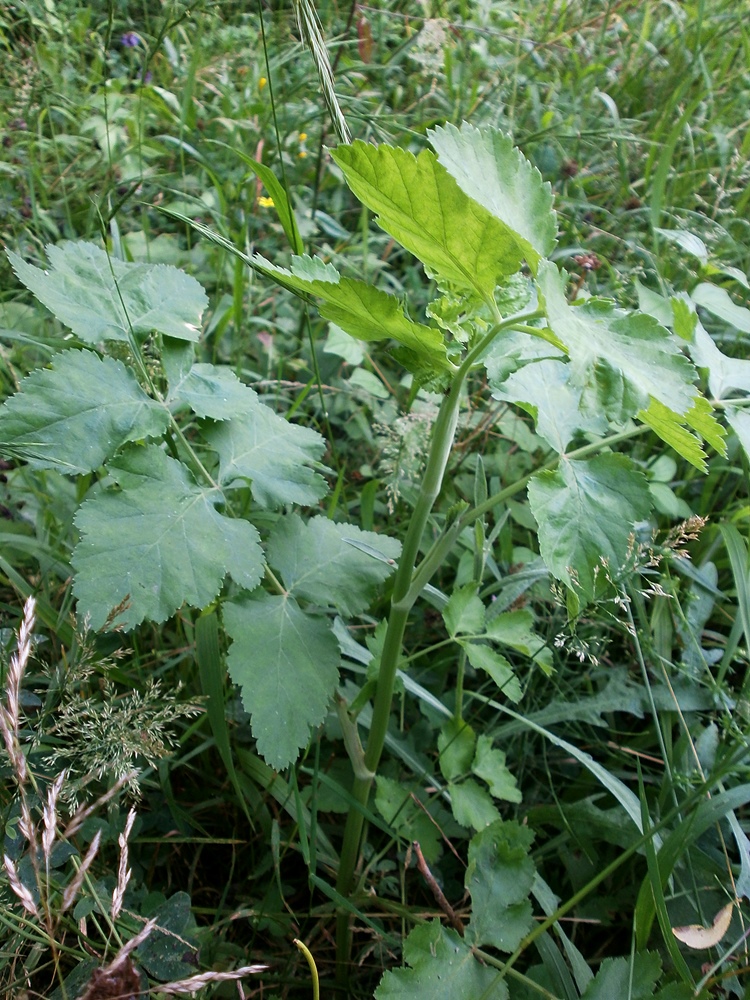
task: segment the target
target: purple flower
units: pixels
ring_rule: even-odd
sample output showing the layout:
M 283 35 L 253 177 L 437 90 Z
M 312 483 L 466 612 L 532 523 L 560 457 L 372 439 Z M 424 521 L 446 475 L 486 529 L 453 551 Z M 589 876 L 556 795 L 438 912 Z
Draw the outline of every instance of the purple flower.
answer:
M 139 46 L 141 40 L 137 33 L 130 31 L 124 33 L 121 37 L 121 45 L 128 48 L 135 48 Z

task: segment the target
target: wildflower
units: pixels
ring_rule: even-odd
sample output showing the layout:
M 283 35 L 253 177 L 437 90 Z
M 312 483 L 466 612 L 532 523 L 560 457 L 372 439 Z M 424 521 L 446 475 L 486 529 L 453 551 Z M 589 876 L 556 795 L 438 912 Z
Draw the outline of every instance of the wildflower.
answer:
M 261 76 L 258 81 L 258 87 L 259 91 L 263 90 L 267 84 L 267 78 L 263 76 Z
M 304 143 L 307 139 L 307 133 L 303 132 L 300 132 L 298 138 L 300 143 Z
M 123 34 L 120 39 L 122 47 L 130 48 L 134 48 L 138 47 L 141 41 L 139 35 L 131 30 Z
M 258 204 L 260 207 L 267 208 L 274 207 L 274 202 L 272 198 L 263 196 L 258 196 Z
M 306 150 L 300 150 L 298 154 L 299 159 L 300 158 L 306 158 L 308 154 Z

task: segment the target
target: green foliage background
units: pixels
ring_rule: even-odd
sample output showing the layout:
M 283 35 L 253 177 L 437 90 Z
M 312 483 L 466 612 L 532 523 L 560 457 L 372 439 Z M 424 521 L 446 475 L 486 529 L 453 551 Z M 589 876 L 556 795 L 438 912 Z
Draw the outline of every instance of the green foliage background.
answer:
M 567 410 L 556 343 L 513 333 L 501 338 L 466 396 L 447 476 L 421 556 L 461 519 L 461 501 L 478 506 L 617 421 L 639 412 L 613 453 L 561 463 L 463 529 L 411 616 L 387 747 L 368 812 L 369 841 L 348 912 L 356 918 L 349 996 L 660 997 L 747 995 L 746 897 L 719 947 L 694 952 L 676 943 L 671 926 L 710 923 L 723 904 L 750 891 L 747 804 L 748 497 L 748 151 L 748 29 L 738 3 L 485 3 L 317 5 L 343 116 L 357 142 L 342 151 L 291 6 L 163 2 L 80 3 L 14 0 L 1 11 L 0 234 L 11 259 L 0 258 L 0 354 L 4 409 L 0 601 L 10 627 L 27 592 L 37 594 L 39 641 L 24 689 L 25 736 L 40 796 L 63 764 L 69 768 L 70 807 L 135 765 L 142 769 L 123 938 L 153 913 L 212 969 L 267 962 L 264 984 L 278 996 L 311 996 L 309 972 L 291 939 L 303 938 L 334 996 L 335 875 L 345 814 L 351 811 L 348 714 L 326 709 L 335 671 L 315 665 L 340 659 L 341 692 L 366 722 L 387 611 L 390 570 L 411 517 L 440 393 L 468 336 L 467 314 L 490 326 L 476 299 L 525 257 L 557 319 L 549 326 L 580 370 L 583 402 Z M 103 811 L 100 866 L 67 919 L 62 952 L 42 951 L 6 885 L 1 973 L 4 989 L 73 996 L 92 970 L 74 921 L 88 917 L 90 940 L 105 955 L 107 908 L 128 801 Z M 486 124 L 508 133 L 552 188 L 559 229 L 535 225 L 549 202 L 488 204 L 472 179 L 511 159 L 504 139 L 485 161 L 479 135 Z M 648 521 L 634 538 L 624 516 L 615 563 L 627 563 L 617 592 L 569 575 L 581 537 L 598 552 L 597 525 L 621 518 L 619 503 Z M 426 200 L 452 201 L 460 223 L 448 235 L 430 232 L 430 211 L 413 231 L 372 189 L 410 169 Z M 156 446 L 175 418 L 198 463 L 219 454 L 218 491 L 187 478 L 173 455 Z M 226 576 L 251 591 L 263 574 L 261 542 L 283 592 L 236 600 L 218 633 L 212 605 Z M 681 336 L 727 434 L 680 384 L 688 358 L 650 336 L 659 321 Z M 184 944 L 171 954 L 168 933 L 137 958 L 155 982 L 190 973 Z M 164 540 L 165 560 L 139 597 L 112 554 L 142 571 L 143 524 Z M 583 476 L 620 485 L 595 496 L 577 526 L 554 499 Z M 85 602 L 95 631 L 122 599 L 128 631 L 83 635 L 74 600 Z M 1 794 L 7 851 L 21 853 L 17 805 L 8 780 Z M 415 839 L 465 933 L 452 926 L 415 863 Z M 141 524 L 133 541 L 115 484 L 129 484 Z M 284 693 L 289 656 L 320 684 Z M 577 584 L 592 604 L 566 597 L 541 563 L 540 550 L 558 577 Z M 162 374 L 151 331 L 163 340 L 164 405 L 143 389 Z M 465 211 L 471 197 L 490 218 L 512 215 L 516 236 Z M 45 403 L 62 398 L 65 417 L 45 439 Z M 245 664 L 259 656 L 278 666 L 250 685 Z M 508 283 L 502 312 L 524 308 L 524 287 Z M 404 246 L 450 282 L 441 295 Z M 462 121 L 471 122 L 476 162 L 455 139 Z M 637 370 L 615 379 L 606 361 L 618 353 Z M 88 423 L 92 407 L 111 444 L 102 450 Z M 278 636 L 303 621 L 307 632 L 281 649 Z M 60 352 L 68 328 L 90 349 Z M 204 996 L 237 995 L 232 983 L 208 985 Z M 284 288 L 324 300 L 319 313 Z M 460 188 L 440 175 L 429 139 Z M 627 320 L 604 297 L 643 311 Z M 415 394 L 404 367 L 435 392 Z M 55 287 L 79 303 L 64 316 Z M 106 303 L 113 268 L 123 296 Z M 73 848 L 83 854 L 95 831 L 86 827 Z M 105 337 L 115 344 L 103 359 L 90 350 Z M 659 376 L 643 383 L 653 348 Z M 495 972 L 519 948 L 510 977 Z M 432 325 L 450 332 L 448 352 Z M 141 347 L 146 370 L 132 374 Z

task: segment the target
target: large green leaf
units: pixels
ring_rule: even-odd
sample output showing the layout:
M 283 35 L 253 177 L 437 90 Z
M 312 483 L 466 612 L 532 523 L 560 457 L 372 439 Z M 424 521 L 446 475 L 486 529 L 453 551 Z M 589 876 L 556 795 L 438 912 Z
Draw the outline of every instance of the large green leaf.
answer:
M 532 925 L 532 909 L 528 898 L 536 873 L 529 852 L 534 836 L 530 829 L 512 820 L 508 821 L 499 820 L 474 836 L 469 844 L 469 861 L 465 877 L 465 885 L 472 898 L 472 914 L 469 932 L 478 945 L 491 945 L 502 951 L 511 952 L 516 949 Z
M 466 941 L 454 930 L 443 927 L 437 919 L 412 929 L 404 945 L 404 958 L 410 967 L 387 972 L 374 994 L 376 1000 L 478 1000 L 508 1000 L 508 990 L 504 980 L 499 977 L 497 971 L 480 963 L 474 956 Z
M 250 482 L 253 498 L 264 506 L 274 508 L 287 503 L 310 505 L 317 503 L 327 492 L 327 485 L 323 477 L 308 467 L 321 458 L 326 446 L 322 436 L 311 429 L 293 424 L 273 412 L 269 407 L 259 403 L 243 418 L 228 420 L 207 430 L 205 435 L 209 445 L 219 453 L 221 484 L 227 488 L 241 487 Z
M 428 131 L 428 136 L 440 162 L 456 180 L 463 191 L 513 230 L 519 237 L 527 261 L 534 272 L 540 259 L 549 255 L 556 243 L 557 221 L 552 205 L 553 199 L 550 185 L 544 182 L 540 173 L 513 144 L 511 138 L 492 128 L 477 128 L 465 122 L 460 129 L 451 124 Z
M 223 610 L 224 623 L 232 642 L 228 655 L 228 666 L 231 677 L 241 688 L 244 707 L 251 715 L 252 730 L 257 742 L 258 751 L 272 767 L 280 771 L 296 760 L 300 749 L 309 743 L 311 729 L 321 724 L 338 679 L 340 656 L 338 643 L 327 618 L 305 614 L 292 596 L 272 596 L 262 591 L 250 597 L 225 604 Z
M 606 432 L 608 425 L 603 412 L 591 411 L 584 413 L 580 408 L 581 388 L 572 384 L 572 365 L 550 358 L 546 358 L 525 365 L 501 382 L 490 380 L 494 398 L 506 400 L 518 404 L 533 416 L 538 434 L 547 441 L 556 452 L 563 454 L 568 444 L 579 430 L 602 434 Z
M 76 573 L 74 588 L 81 617 L 88 614 L 92 628 L 102 628 L 112 609 L 128 599 L 128 605 L 116 621 L 130 629 L 145 620 L 163 622 L 185 603 L 202 609 L 216 596 L 227 573 L 248 590 L 257 586 L 262 576 L 264 561 L 256 529 L 246 521 L 227 518 L 214 509 L 223 499 L 219 490 L 197 486 L 181 463 L 170 458 L 155 445 L 144 448 L 132 447 L 109 465 L 109 473 L 120 488 L 103 490 L 84 502 L 75 519 L 82 536 L 72 556 Z
M 321 315 L 358 340 L 373 341 L 392 339 L 414 353 L 432 368 L 436 374 L 454 370 L 447 358 L 443 335 L 440 329 L 412 321 L 405 315 L 402 305 L 395 297 L 364 282 L 340 276 L 333 265 L 326 264 L 318 258 L 303 256 L 293 258 L 291 269 L 277 267 L 256 253 L 250 260 L 253 266 L 290 290 L 300 293 L 313 295 L 323 300 L 320 310 Z
M 598 589 L 598 581 L 605 582 L 606 574 L 615 577 L 631 553 L 634 525 L 650 514 L 651 501 L 645 476 L 636 471 L 624 455 L 604 454 L 587 461 L 562 460 L 557 470 L 541 472 L 532 478 L 528 489 L 530 508 L 538 524 L 541 553 L 551 572 L 588 600 L 593 599 Z
M 128 340 L 130 330 L 141 339 L 154 331 L 183 340 L 194 341 L 199 340 L 201 317 L 208 303 L 204 290 L 195 279 L 171 265 L 132 263 L 113 258 L 93 244 L 80 241 L 46 247 L 51 270 L 45 271 L 27 263 L 12 251 L 6 251 L 17 276 L 55 316 L 85 342 L 95 344 L 108 340 Z
M 267 556 L 269 564 L 279 571 L 285 586 L 294 596 L 321 606 L 333 605 L 344 615 L 355 615 L 365 610 L 373 600 L 378 586 L 392 573 L 401 550 L 401 543 L 387 536 L 364 531 L 353 525 L 336 523 L 321 515 L 305 522 L 295 514 L 278 520 L 269 538 Z
M 376 146 L 357 140 L 354 144 L 338 146 L 332 153 L 348 184 L 359 199 L 376 214 L 379 225 L 422 261 L 430 271 L 462 288 L 473 288 L 486 297 L 502 279 L 516 272 L 525 254 L 526 241 L 519 238 L 512 229 L 463 191 L 430 150 L 424 150 L 418 155 L 386 145 Z
M 0 439 L 4 453 L 16 454 L 37 468 L 52 468 L 67 474 L 79 474 L 96 470 L 126 442 L 162 435 L 168 423 L 169 413 L 142 390 L 131 371 L 119 361 L 87 351 L 70 350 L 55 355 L 50 368 L 33 371 L 21 384 L 20 391 L 8 399 L 0 410 Z
M 554 264 L 543 260 L 539 267 L 537 283 L 545 305 L 549 324 L 553 332 L 568 349 L 573 370 L 571 381 L 582 389 L 581 410 L 587 414 L 604 414 L 610 421 L 621 423 L 649 405 L 650 396 L 682 415 L 689 410 L 697 393 L 694 383 L 697 374 L 689 359 L 682 354 L 677 340 L 652 317 L 644 313 L 625 314 L 607 300 L 591 299 L 578 306 L 571 306 L 566 302 L 563 277 Z

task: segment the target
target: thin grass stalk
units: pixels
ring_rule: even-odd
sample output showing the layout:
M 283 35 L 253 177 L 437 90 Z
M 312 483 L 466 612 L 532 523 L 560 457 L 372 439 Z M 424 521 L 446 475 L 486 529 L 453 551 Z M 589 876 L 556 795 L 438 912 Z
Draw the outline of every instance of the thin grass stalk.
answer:
M 324 39 L 320 22 L 312 0 L 294 0 L 294 8 L 300 35 L 311 53 L 316 67 L 324 99 L 338 140 L 342 143 L 350 143 L 352 138 L 336 96 L 334 78 Z

